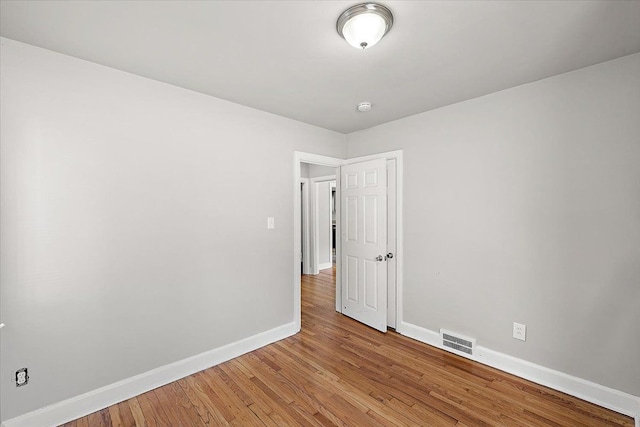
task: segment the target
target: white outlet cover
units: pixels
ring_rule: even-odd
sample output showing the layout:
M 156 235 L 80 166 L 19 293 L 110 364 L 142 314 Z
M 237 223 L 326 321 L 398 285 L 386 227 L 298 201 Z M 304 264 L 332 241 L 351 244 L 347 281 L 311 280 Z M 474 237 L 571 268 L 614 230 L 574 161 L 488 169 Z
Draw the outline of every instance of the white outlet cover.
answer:
M 514 322 L 513 325 L 513 338 L 518 339 L 522 341 L 526 341 L 526 325 Z
M 16 372 L 16 386 L 19 387 L 24 385 L 27 384 L 29 377 L 28 379 L 28 374 L 26 368 L 22 368 Z
M 274 229 L 275 227 L 275 218 L 273 217 L 268 217 L 267 220 L 267 229 Z

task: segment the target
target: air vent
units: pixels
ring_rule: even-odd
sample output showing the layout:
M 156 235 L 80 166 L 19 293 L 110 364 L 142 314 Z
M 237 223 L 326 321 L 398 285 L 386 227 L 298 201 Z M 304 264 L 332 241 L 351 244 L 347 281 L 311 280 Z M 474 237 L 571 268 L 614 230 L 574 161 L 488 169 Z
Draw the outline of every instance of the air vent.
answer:
M 473 355 L 474 353 L 475 344 L 476 340 L 472 338 L 469 338 L 453 332 L 442 329 L 441 328 L 440 333 L 443 347 L 448 350 L 451 349 L 455 353 L 463 355 Z

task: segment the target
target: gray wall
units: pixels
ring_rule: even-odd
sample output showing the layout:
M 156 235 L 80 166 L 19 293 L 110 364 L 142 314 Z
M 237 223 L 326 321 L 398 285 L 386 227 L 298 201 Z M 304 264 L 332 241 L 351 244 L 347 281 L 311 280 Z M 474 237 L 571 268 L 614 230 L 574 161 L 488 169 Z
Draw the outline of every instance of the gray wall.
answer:
M 293 201 L 292 186 L 294 149 L 342 158 L 346 155 L 344 135 L 19 43 L 2 38 L 1 85 L 1 268 L 0 310 L 5 327 L 1 333 L 1 372 L 2 418 L 6 419 L 293 321 Z M 16 389 L 11 378 L 16 369 L 27 366 L 31 375 L 30 385 Z M 266 230 L 266 216 L 276 217 L 276 230 Z
M 322 177 L 327 176 L 336 175 L 336 168 L 328 166 L 319 165 L 313 164 L 309 164 L 308 167 L 309 174 L 308 178 Z
M 327 176 L 336 175 L 336 168 L 328 166 L 319 165 L 306 163 L 300 163 L 300 174 L 301 178 L 309 178 L 322 177 Z
M 309 178 L 309 166 L 311 166 L 307 163 L 300 163 L 300 177 L 303 178 Z
M 640 194 L 640 53 L 428 112 L 348 135 L 348 157 L 404 149 L 404 321 L 432 330 L 449 329 L 477 338 L 478 344 L 538 364 L 640 396 Z M 528 325 L 526 343 L 511 338 L 513 320 Z

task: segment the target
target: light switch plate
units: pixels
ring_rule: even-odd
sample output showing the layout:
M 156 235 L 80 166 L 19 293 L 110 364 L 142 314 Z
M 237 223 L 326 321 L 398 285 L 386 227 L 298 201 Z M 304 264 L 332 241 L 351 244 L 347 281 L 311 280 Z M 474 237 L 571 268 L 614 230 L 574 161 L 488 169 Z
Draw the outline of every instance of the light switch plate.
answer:
M 267 220 L 267 229 L 274 229 L 275 227 L 275 218 L 273 217 L 268 217 Z

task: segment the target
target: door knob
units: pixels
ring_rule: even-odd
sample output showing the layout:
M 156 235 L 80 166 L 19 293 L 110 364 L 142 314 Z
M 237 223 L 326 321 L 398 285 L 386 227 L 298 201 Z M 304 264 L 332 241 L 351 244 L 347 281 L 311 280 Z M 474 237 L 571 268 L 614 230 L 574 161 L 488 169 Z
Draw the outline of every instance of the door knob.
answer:
M 394 256 L 394 254 L 390 252 L 390 254 L 389 252 L 386 256 L 387 259 L 392 259 Z
M 382 255 L 378 255 L 375 259 L 376 261 L 380 261 L 379 262 L 384 260 L 384 257 Z

